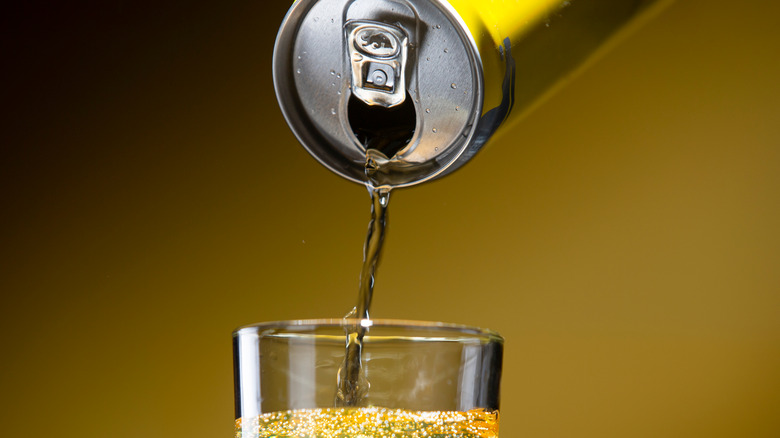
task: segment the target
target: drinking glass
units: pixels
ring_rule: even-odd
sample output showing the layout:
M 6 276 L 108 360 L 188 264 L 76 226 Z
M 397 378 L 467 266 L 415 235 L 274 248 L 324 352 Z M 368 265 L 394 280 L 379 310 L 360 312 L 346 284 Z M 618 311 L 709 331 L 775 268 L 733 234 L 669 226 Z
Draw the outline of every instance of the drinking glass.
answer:
M 261 323 L 240 328 L 233 333 L 235 383 L 236 437 L 246 438 L 269 437 L 377 437 L 422 437 L 496 438 L 498 433 L 499 389 L 504 339 L 494 331 L 444 323 L 386 320 L 333 319 Z M 358 401 L 346 405 L 339 397 L 339 370 L 344 364 L 350 333 L 354 336 L 357 330 L 362 333 L 361 376 L 365 389 Z

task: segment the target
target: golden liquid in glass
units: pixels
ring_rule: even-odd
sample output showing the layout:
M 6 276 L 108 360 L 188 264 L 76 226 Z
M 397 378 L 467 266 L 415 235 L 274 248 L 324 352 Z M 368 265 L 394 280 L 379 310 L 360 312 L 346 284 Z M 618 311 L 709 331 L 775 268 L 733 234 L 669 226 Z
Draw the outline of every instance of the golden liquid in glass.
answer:
M 235 425 L 235 438 L 420 438 L 498 438 L 498 412 L 479 409 L 464 412 L 450 411 L 414 411 L 370 407 L 368 408 L 336 408 L 295 410 L 270 413 L 247 419 L 237 418 Z

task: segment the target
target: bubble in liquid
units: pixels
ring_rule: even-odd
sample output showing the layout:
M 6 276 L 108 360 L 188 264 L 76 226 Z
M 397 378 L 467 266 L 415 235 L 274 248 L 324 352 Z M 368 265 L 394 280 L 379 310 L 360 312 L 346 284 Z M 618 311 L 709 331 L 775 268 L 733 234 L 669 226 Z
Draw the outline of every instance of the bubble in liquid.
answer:
M 430 61 L 430 57 L 426 57 L 426 61 Z
M 437 29 L 439 29 L 442 27 L 438 24 L 437 23 L 434 27 Z
M 333 75 L 335 75 L 336 74 L 335 70 L 330 70 L 330 74 Z
M 437 147 L 434 148 L 435 152 L 436 152 L 440 149 Z
M 299 74 L 301 74 L 301 72 L 302 72 L 300 68 L 295 71 Z
M 341 78 L 341 74 L 339 73 L 335 75 L 337 76 L 336 77 L 340 79 Z
M 432 112 L 431 111 L 430 108 L 426 108 L 425 112 L 428 113 Z
M 336 115 L 337 113 L 336 109 L 335 108 L 331 108 L 331 110 L 330 110 L 332 115 Z
M 456 89 L 457 87 L 456 83 L 451 83 L 451 87 L 452 89 Z
M 455 111 L 459 111 L 460 107 L 458 106 L 456 106 L 455 109 Z
M 433 128 L 432 131 L 433 133 L 437 133 L 438 132 L 437 128 Z
M 444 53 L 448 53 L 448 48 L 446 48 L 442 51 L 444 51 Z

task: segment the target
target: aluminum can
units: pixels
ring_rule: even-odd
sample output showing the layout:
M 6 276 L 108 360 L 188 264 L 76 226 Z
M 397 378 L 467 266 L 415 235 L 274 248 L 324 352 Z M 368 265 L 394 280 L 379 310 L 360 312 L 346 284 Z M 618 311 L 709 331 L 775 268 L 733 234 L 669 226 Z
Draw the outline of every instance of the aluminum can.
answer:
M 604 49 L 640 17 L 647 17 L 671 1 L 659 0 L 471 0 L 298 0 L 290 8 L 279 30 L 273 56 L 274 85 L 281 110 L 296 137 L 313 156 L 332 171 L 352 181 L 377 186 L 406 187 L 451 173 L 471 159 L 498 129 L 520 118 Z

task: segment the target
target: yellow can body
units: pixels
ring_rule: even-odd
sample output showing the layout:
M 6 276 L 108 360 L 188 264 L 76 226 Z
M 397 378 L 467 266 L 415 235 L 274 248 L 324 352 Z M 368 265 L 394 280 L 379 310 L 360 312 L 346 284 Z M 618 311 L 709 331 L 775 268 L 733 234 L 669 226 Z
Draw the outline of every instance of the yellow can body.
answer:
M 447 0 L 464 21 L 476 43 L 482 59 L 485 84 L 485 102 L 483 113 L 499 106 L 504 96 L 501 85 L 507 74 L 507 65 L 502 52 L 509 44 L 515 68 L 513 89 L 511 93 L 512 108 L 505 123 L 519 120 L 569 79 L 583 69 L 633 28 L 659 11 L 674 0 Z

